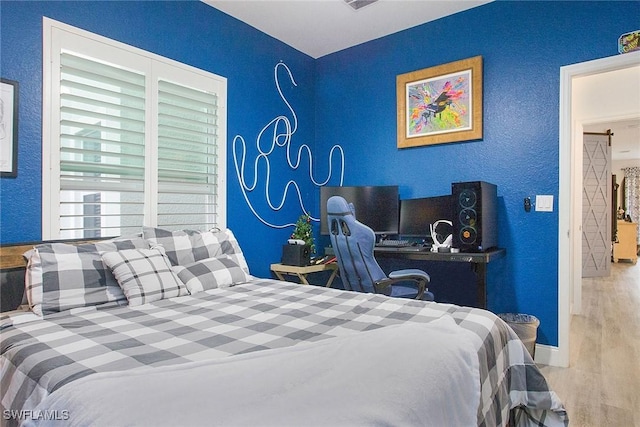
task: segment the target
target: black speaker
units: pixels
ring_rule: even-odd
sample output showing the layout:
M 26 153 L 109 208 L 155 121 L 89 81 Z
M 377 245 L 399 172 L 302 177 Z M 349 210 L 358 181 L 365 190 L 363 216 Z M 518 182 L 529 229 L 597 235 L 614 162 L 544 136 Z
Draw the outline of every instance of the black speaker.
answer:
M 306 266 L 310 264 L 310 246 L 306 245 L 298 245 L 286 244 L 288 245 L 283 245 L 282 252 L 281 264 L 293 266 Z
M 454 207 L 453 230 L 453 247 L 459 248 L 461 252 L 482 252 L 498 246 L 497 223 L 497 186 L 483 181 L 474 181 L 472 182 L 464 182 L 452 183 L 452 195 Z

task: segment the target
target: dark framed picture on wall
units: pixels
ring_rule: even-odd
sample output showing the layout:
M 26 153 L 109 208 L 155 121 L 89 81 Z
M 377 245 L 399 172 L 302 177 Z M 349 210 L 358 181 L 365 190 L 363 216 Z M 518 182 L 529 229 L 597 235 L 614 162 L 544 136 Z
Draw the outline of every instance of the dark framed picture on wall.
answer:
M 18 128 L 18 82 L 0 78 L 0 177 L 17 177 Z
M 482 56 L 466 59 L 424 69 L 397 76 L 397 147 L 403 148 L 481 139 L 483 134 L 482 125 Z

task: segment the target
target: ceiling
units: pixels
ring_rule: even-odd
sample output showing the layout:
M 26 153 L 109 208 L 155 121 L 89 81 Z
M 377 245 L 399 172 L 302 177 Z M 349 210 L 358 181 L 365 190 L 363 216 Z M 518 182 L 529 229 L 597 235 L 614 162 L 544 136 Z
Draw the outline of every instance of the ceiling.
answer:
M 201 0 L 205 3 L 252 26 L 298 50 L 312 57 L 316 58 L 447 16 L 490 2 L 491 0 L 380 0 L 355 10 L 344 0 Z
M 493 0 L 378 0 L 356 10 L 346 3 L 354 0 L 201 0 L 205 3 L 231 16 L 236 18 L 312 57 L 317 58 L 437 19 L 488 3 Z M 584 131 L 603 132 L 610 128 L 614 134 L 612 146 L 612 160 L 640 159 L 640 119 L 633 120 L 615 121 L 586 126 Z

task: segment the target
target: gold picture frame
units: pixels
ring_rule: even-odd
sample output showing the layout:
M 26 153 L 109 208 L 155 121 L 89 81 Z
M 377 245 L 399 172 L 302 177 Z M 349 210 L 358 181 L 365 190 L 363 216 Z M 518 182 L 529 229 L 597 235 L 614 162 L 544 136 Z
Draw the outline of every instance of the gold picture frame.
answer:
M 399 75 L 396 77 L 397 91 L 397 148 L 404 148 L 481 139 L 483 135 L 482 106 L 482 55 L 470 58 Z

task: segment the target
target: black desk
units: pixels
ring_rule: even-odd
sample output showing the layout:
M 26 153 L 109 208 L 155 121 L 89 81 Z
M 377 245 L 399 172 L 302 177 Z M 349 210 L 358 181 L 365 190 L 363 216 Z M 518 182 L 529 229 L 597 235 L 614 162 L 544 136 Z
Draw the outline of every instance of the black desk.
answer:
M 480 253 L 444 253 L 432 252 L 427 248 L 408 246 L 410 247 L 376 247 L 374 251 L 375 257 L 398 258 L 411 260 L 455 262 L 460 263 L 466 263 L 470 265 L 476 277 L 477 291 L 477 299 L 478 307 L 486 310 L 487 304 L 487 296 L 486 291 L 487 279 L 486 275 L 487 271 L 487 264 L 506 255 L 506 249 L 498 248 Z

